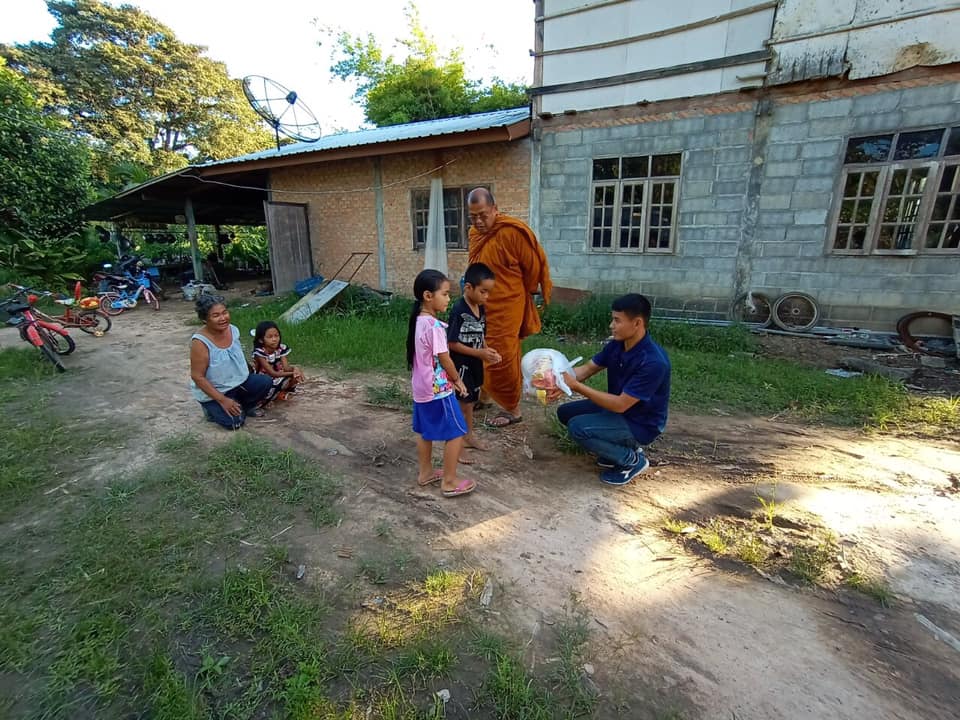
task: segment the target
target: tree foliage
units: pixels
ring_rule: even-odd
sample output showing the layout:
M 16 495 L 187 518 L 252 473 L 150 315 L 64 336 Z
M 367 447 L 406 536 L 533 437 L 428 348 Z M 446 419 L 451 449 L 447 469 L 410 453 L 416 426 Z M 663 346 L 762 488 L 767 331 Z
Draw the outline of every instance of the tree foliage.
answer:
M 415 5 L 411 2 L 406 8 L 409 36 L 398 41 L 405 50 L 405 58 L 401 61 L 386 53 L 371 33 L 365 37 L 327 30 L 333 41 L 331 72 L 340 79 L 357 81 L 356 99 L 363 104 L 367 121 L 379 126 L 398 124 L 522 106 L 529 103 L 525 87 L 495 78 L 487 86 L 467 78 L 461 48 L 442 56 L 435 42 L 425 31 Z
M 0 60 L 0 269 L 16 267 L 22 273 L 37 276 L 66 267 L 82 254 L 75 244 L 82 223 L 79 213 L 92 197 L 89 151 L 85 145 L 72 137 L 56 119 L 45 116 L 26 82 Z
M 239 80 L 229 78 L 224 65 L 205 56 L 205 48 L 179 41 L 171 30 L 151 16 L 131 5 L 112 6 L 98 0 L 48 0 L 47 7 L 58 23 L 49 41 L 0 48 L 12 68 L 21 73 L 36 90 L 45 112 L 63 119 L 98 151 L 100 175 L 106 175 L 108 166 L 143 165 L 155 173 L 183 166 L 190 160 L 221 159 L 271 146 L 271 137 L 245 100 Z

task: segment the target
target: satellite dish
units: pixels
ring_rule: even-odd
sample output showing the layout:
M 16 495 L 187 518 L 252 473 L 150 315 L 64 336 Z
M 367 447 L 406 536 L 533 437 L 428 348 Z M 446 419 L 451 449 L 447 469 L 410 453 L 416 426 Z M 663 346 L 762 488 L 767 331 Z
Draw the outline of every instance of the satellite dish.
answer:
M 277 148 L 280 149 L 280 132 L 286 136 L 302 142 L 315 142 L 321 138 L 320 126 L 314 114 L 298 96 L 297 93 L 270 79 L 259 75 L 251 75 L 243 78 L 243 91 L 253 110 L 274 129 L 277 142 Z

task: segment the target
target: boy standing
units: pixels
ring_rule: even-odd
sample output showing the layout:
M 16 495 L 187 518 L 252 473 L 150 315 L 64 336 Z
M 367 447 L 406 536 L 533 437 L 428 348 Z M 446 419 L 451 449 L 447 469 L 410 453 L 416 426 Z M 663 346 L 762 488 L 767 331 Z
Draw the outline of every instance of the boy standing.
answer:
M 468 392 L 466 396 L 457 396 L 468 426 L 464 447 L 482 450 L 488 449 L 474 435 L 474 406 L 477 402 L 484 377 L 484 364 L 497 364 L 501 359 L 496 350 L 486 347 L 485 336 L 486 320 L 485 303 L 495 281 L 494 273 L 486 264 L 474 263 L 467 267 L 464 276 L 463 295 L 450 312 L 448 330 L 448 345 L 451 358 Z M 461 455 L 461 463 L 465 461 Z
M 564 404 L 557 409 L 558 419 L 568 428 L 571 438 L 598 458 L 597 464 L 602 470 L 600 479 L 610 485 L 625 485 L 650 466 L 641 447 L 652 442 L 663 432 L 667 418 L 670 389 L 671 365 L 665 352 L 647 333 L 651 311 L 650 303 L 643 295 L 629 294 L 616 299 L 612 304 L 610 331 L 613 337 L 591 361 L 574 369 L 575 374 L 565 373 L 565 380 L 572 391 L 579 393 L 588 399 Z M 584 381 L 605 369 L 608 374 L 608 392 L 603 392 L 585 385 Z

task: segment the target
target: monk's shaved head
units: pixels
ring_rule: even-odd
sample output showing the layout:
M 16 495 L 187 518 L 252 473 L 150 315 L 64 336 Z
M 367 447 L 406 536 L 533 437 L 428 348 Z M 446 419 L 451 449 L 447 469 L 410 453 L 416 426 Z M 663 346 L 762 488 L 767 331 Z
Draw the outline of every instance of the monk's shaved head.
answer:
M 467 197 L 467 204 L 485 205 L 494 206 L 495 202 L 493 194 L 486 188 L 482 187 L 479 187 L 471 190 Z

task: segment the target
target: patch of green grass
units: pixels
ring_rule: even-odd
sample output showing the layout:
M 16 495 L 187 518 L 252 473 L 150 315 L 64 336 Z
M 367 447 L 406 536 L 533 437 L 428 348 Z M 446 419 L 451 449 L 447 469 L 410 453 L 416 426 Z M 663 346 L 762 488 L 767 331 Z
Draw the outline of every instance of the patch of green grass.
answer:
M 681 535 L 684 529 L 690 525 L 676 518 L 667 518 L 662 525 L 663 530 L 672 535 Z
M 722 520 L 714 518 L 709 521 L 707 525 L 698 531 L 697 537 L 704 546 L 709 550 L 715 554 L 721 555 L 727 552 L 734 539 L 732 530 L 730 525 Z
M 536 683 L 527 673 L 519 659 L 509 654 L 498 654 L 493 660 L 493 665 L 485 680 L 483 688 L 484 695 L 494 707 L 499 718 L 512 718 L 528 720 L 553 720 L 558 716 L 554 714 L 554 705 L 549 694 Z
M 774 521 L 781 506 L 776 500 L 776 494 L 777 486 L 774 482 L 769 498 L 764 497 L 760 492 L 758 484 L 755 493 L 755 497 L 761 508 L 763 518 L 765 525 L 768 530 L 773 528 Z
M 193 433 L 187 432 L 180 434 L 170 436 L 158 442 L 157 449 L 159 452 L 173 456 L 182 456 L 186 454 L 191 454 L 197 451 L 200 446 L 200 437 Z
M 799 545 L 793 548 L 793 552 L 787 569 L 798 578 L 807 583 L 814 584 L 823 579 L 833 562 L 836 555 L 836 546 L 832 538 L 825 538 L 814 545 Z
M 412 395 L 409 389 L 409 383 L 394 380 L 382 385 L 370 385 L 366 386 L 367 399 L 370 404 L 381 407 L 401 409 L 412 413 L 413 402 Z
M 768 558 L 770 551 L 758 536 L 751 533 L 744 533 L 736 539 L 735 550 L 736 556 L 744 563 L 757 567 L 764 565 Z
M 42 357 L 37 348 L 25 346 L 10 348 L 0 350 L 0 381 L 13 380 L 34 380 L 55 377 L 57 373 L 53 365 Z
M 586 450 L 571 438 L 567 429 L 560 421 L 557 416 L 555 409 L 550 408 L 546 408 L 545 413 L 547 424 L 547 432 L 552 438 L 557 449 L 564 453 L 572 455 L 586 455 Z
M 552 682 L 560 696 L 559 700 L 564 709 L 563 716 L 572 718 L 592 716 L 597 704 L 597 694 L 593 686 L 589 684 L 584 668 L 586 657 L 586 649 L 589 638 L 589 618 L 577 596 L 573 596 L 564 619 L 555 628 L 559 658 L 559 663 Z
M 875 600 L 882 606 L 886 608 L 891 606 L 894 596 L 889 586 L 883 578 L 870 572 L 863 570 L 858 570 L 846 578 L 843 582 L 849 587 Z

